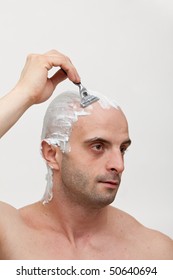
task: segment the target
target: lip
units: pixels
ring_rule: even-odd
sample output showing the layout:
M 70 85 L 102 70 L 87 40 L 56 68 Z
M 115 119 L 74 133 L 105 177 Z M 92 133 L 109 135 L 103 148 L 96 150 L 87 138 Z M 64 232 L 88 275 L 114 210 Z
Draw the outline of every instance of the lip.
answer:
M 106 187 L 114 189 L 115 188 L 118 186 L 119 186 L 119 182 L 118 181 L 114 181 L 110 180 L 111 181 L 102 181 L 98 182 L 101 183 L 105 185 Z

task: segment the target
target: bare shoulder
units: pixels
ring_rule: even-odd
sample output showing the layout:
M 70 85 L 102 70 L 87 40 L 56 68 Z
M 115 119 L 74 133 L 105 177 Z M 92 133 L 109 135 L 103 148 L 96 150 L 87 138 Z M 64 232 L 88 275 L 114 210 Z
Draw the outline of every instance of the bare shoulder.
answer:
M 18 211 L 16 208 L 7 203 L 0 201 L 0 225 L 5 219 L 6 221 L 5 217 L 6 219 L 7 215 L 13 215 L 11 216 L 17 215 Z
M 5 237 L 6 233 L 6 232 L 10 226 L 10 224 L 13 224 L 13 226 L 18 218 L 18 210 L 12 206 L 4 202 L 1 202 L 0 200 L 0 242 Z
M 19 228 L 19 226 L 24 224 L 25 222 L 24 218 L 23 217 L 22 212 L 23 208 L 19 209 L 18 209 L 7 203 L 3 202 L 0 201 L 0 238 L 1 240 L 2 236 L 6 234 L 7 232 L 8 231 L 15 228 Z M 29 206 L 28 207 L 29 209 Z
M 165 234 L 160 232 L 161 231 L 154 230 L 143 226 L 143 236 L 147 241 L 148 239 L 148 245 L 150 249 L 154 259 L 163 260 L 173 260 L 173 241 L 170 237 Z
M 4 202 L 1 202 L 0 200 L 0 232 L 2 232 L 4 228 L 8 224 L 12 222 L 14 223 L 14 221 L 18 218 L 19 214 L 17 209 L 9 204 Z
M 6 229 L 13 228 L 11 227 L 16 228 L 23 225 L 27 225 L 30 227 L 31 227 L 35 224 L 33 223 L 38 223 L 38 217 L 40 213 L 37 206 L 38 203 L 34 203 L 23 207 L 18 209 L 17 209 L 14 207 L 7 203 L 3 202 L 0 201 L 0 239 L 3 233 L 5 233 Z
M 110 210 L 114 213 L 112 216 L 117 217 L 119 225 L 118 225 L 121 229 L 121 233 L 125 234 L 124 235 L 124 238 L 129 240 L 129 243 L 132 242 L 132 244 L 138 248 L 141 248 L 141 250 L 146 252 L 150 257 L 150 259 L 168 259 L 173 260 L 173 241 L 171 238 L 164 234 L 156 230 L 148 228 L 143 225 L 132 216 L 127 213 L 123 211 L 113 207 L 114 208 Z

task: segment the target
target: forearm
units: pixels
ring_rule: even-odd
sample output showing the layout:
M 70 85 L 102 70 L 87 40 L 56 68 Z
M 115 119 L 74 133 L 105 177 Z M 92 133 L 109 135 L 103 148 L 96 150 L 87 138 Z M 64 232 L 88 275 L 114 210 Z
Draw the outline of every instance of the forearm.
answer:
M 0 138 L 14 125 L 23 114 L 32 104 L 32 103 L 29 97 L 20 89 L 16 87 L 3 97 L 0 100 Z
M 43 102 L 49 99 L 57 85 L 68 77 L 72 82 L 80 83 L 80 78 L 75 68 L 72 64 L 69 58 L 58 52 L 58 51 L 53 50 L 41 55 L 37 54 L 33 54 L 28 56 L 24 67 L 19 80 L 15 88 L 2 98 L 0 100 L 0 138 L 12 127 L 29 107 L 34 104 L 38 104 Z M 48 71 L 54 67 L 58 67 L 61 68 L 50 77 L 48 77 Z

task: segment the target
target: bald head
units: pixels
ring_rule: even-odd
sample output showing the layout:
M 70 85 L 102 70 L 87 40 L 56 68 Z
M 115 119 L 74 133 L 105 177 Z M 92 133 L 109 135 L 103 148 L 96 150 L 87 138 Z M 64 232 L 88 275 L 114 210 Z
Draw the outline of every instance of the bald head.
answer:
M 79 145 L 84 148 L 100 139 L 108 144 L 109 146 L 114 145 L 119 145 L 119 143 L 129 142 L 127 121 L 119 106 L 113 101 L 102 95 L 95 92 L 88 92 L 99 97 L 99 101 L 93 103 L 86 108 L 82 108 L 80 104 L 80 97 L 78 92 L 69 92 L 66 92 L 59 95 L 51 102 L 45 114 L 42 132 L 42 144 L 47 143 L 49 145 L 58 146 L 62 152 L 64 156 L 70 154 L 72 157 L 72 154 L 79 155 Z M 52 188 L 53 190 L 53 171 L 52 167 L 43 154 L 46 160 L 48 169 L 46 190 L 43 198 L 43 202 L 46 203 L 52 199 L 53 195 Z M 90 160 L 88 158 L 88 165 Z
M 70 92 L 65 92 L 57 96 L 50 104 L 45 114 L 42 132 L 42 137 L 41 135 L 42 140 L 46 140 L 49 144 L 58 145 L 62 152 L 66 152 L 70 151 L 69 140 L 72 131 L 73 125 L 81 119 L 84 123 L 87 121 L 87 116 L 90 120 L 94 119 L 104 119 L 109 109 L 116 109 L 119 113 L 121 115 L 125 117 L 120 108 L 113 100 L 111 100 L 97 92 L 89 92 L 99 97 L 99 101 L 92 104 L 85 108 L 82 108 L 80 104 L 80 97 L 78 92 L 72 91 L 68 91 Z

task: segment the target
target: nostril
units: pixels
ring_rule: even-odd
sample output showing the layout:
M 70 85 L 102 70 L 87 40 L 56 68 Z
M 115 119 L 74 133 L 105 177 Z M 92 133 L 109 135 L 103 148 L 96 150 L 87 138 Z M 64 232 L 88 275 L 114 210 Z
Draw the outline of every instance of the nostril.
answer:
M 113 168 L 109 169 L 113 172 L 117 172 L 115 168 Z
M 110 170 L 112 173 L 119 174 L 123 172 L 124 168 L 116 168 L 118 169 L 114 168 L 111 168 Z

